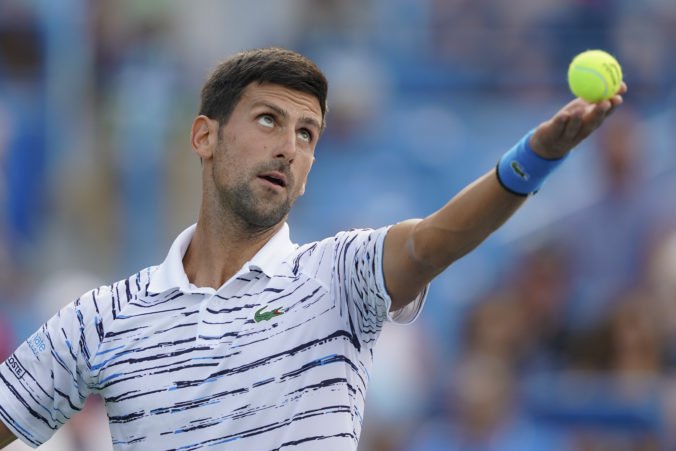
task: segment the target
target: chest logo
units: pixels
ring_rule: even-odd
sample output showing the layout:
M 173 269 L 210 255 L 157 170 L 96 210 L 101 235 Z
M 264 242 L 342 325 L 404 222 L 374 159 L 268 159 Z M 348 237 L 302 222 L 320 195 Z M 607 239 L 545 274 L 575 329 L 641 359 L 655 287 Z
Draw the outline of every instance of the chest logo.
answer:
M 284 313 L 280 308 L 267 312 L 262 312 L 268 307 L 266 306 L 256 311 L 254 316 L 254 320 L 256 323 L 269 320 Z

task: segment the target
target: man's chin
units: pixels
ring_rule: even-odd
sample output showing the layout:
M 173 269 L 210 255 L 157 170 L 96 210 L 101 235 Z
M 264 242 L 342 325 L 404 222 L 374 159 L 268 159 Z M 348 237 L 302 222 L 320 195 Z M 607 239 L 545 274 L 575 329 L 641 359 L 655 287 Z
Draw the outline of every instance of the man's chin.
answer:
M 236 190 L 229 193 L 229 202 L 232 213 L 239 218 L 240 223 L 251 232 L 261 232 L 270 229 L 286 219 L 293 204 L 290 195 L 287 190 L 273 192 L 270 190 L 253 190 Z
M 274 211 L 263 212 L 259 211 L 250 213 L 245 215 L 240 215 L 240 217 L 247 225 L 248 229 L 252 231 L 263 231 L 274 227 L 287 218 L 289 209 L 285 208 Z

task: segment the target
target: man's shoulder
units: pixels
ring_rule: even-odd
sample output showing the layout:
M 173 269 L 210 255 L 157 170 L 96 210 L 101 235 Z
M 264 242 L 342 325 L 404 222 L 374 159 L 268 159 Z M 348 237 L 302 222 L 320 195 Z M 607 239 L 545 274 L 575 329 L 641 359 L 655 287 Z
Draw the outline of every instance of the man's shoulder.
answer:
M 387 227 L 377 229 L 367 228 L 355 228 L 348 230 L 340 231 L 335 234 L 320 240 L 307 243 L 298 246 L 295 250 L 286 260 L 295 268 L 305 269 L 309 268 L 326 266 L 331 262 L 331 266 L 340 259 L 340 255 L 344 253 L 353 247 L 357 247 L 376 239 L 382 234 L 384 236 L 387 231 Z
M 334 234 L 318 240 L 299 245 L 296 250 L 297 252 L 309 248 L 314 248 L 324 246 L 333 246 L 338 243 L 359 237 L 363 237 L 384 231 L 386 231 L 388 227 L 378 228 L 377 229 L 365 227 L 366 228 L 353 228 L 346 230 L 339 231 Z
M 126 278 L 104 285 L 92 289 L 81 296 L 76 300 L 74 305 L 78 309 L 83 309 L 92 308 L 101 314 L 101 310 L 108 310 L 112 303 L 119 308 L 133 300 L 146 295 L 152 274 L 157 270 L 158 266 L 150 266 L 135 273 Z

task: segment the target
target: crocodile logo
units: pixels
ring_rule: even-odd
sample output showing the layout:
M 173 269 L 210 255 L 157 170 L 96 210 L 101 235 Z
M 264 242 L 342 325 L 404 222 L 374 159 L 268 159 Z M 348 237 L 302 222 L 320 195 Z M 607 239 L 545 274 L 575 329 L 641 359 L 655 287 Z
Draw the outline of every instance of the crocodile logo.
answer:
M 263 312 L 267 307 L 266 305 L 255 312 L 254 319 L 256 323 L 263 321 L 267 321 L 275 317 L 283 314 L 284 312 L 279 308 L 273 310 L 268 312 Z
M 522 179 L 527 181 L 529 179 L 529 175 L 528 175 L 517 161 L 512 161 L 510 165 L 514 172 Z

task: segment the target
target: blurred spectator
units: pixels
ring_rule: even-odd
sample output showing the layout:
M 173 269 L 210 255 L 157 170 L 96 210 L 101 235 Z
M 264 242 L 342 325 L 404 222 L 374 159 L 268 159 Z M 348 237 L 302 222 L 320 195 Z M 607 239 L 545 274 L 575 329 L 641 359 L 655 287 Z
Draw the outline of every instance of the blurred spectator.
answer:
M 674 33 L 676 21 L 676 9 L 674 2 L 661 0 L 647 1 L 642 5 L 637 5 L 633 2 L 620 2 L 623 14 L 616 17 L 613 36 L 618 53 L 623 56 L 623 70 L 626 75 L 627 79 L 631 79 L 636 86 L 636 94 L 633 103 L 644 108 L 652 108 L 658 98 L 664 98 L 666 92 L 673 91 L 676 72 L 676 65 L 670 56 L 673 51 Z
M 46 177 L 44 97 L 43 72 L 44 57 L 38 25 L 34 17 L 27 15 L 22 20 L 0 27 L 0 169 L 3 173 L 0 177 L 0 205 L 3 209 L 0 219 L 3 223 L 0 228 L 7 235 L 9 250 L 16 256 L 25 257 L 26 251 L 36 246 L 44 217 Z
M 430 388 L 436 384 L 443 362 L 439 345 L 431 340 L 426 331 L 425 321 L 420 320 L 412 325 L 405 327 L 395 326 L 385 327 L 374 351 L 374 365 L 371 371 L 371 380 L 366 405 L 367 414 L 364 420 L 364 426 L 360 443 L 360 449 L 369 449 L 375 451 L 393 451 L 399 448 L 399 444 L 409 436 L 412 421 L 423 416 L 431 395 Z
M 665 363 L 663 393 L 664 405 L 665 441 L 667 449 L 676 449 L 676 379 L 673 374 L 676 363 L 676 230 L 673 230 L 656 242 L 648 264 L 647 286 L 653 295 L 652 305 L 645 305 L 641 307 L 654 309 L 659 331 L 663 338 L 661 344 L 664 349 Z
M 665 447 L 663 437 L 661 386 L 648 381 L 640 386 L 640 396 L 636 396 L 637 390 L 630 397 L 621 385 L 617 385 L 611 374 L 601 373 L 569 372 L 539 378 L 529 378 L 526 385 L 528 393 L 527 400 L 528 410 L 547 424 L 556 425 L 564 431 L 572 450 L 579 451 L 603 451 L 607 450 L 652 451 L 672 449 L 674 447 Z M 636 383 L 633 388 L 639 387 Z
M 0 108 L 0 267 L 6 272 L 5 268 L 10 268 L 10 263 L 9 250 L 6 243 L 8 237 L 6 231 L 6 209 L 5 202 L 6 188 L 4 162 L 6 135 L 6 130 L 8 127 L 8 122 L 7 113 Z M 12 353 L 14 346 L 14 342 L 13 331 L 10 326 L 10 321 L 4 307 L 7 301 L 5 297 L 4 293 L 9 283 L 9 279 L 0 273 L 0 361 L 4 360 Z
M 632 380 L 648 380 L 661 377 L 666 367 L 667 360 L 664 344 L 663 330 L 660 326 L 659 313 L 656 309 L 656 304 L 648 291 L 639 290 L 626 293 L 614 300 L 615 308 L 601 324 L 578 335 L 571 343 L 571 367 L 582 370 L 610 374 L 620 384 L 626 382 L 630 385 Z M 626 386 L 630 390 L 632 385 Z
M 478 303 L 466 320 L 465 341 L 462 351 L 462 358 L 470 358 L 470 356 L 480 356 L 499 361 L 515 369 L 523 354 L 526 336 L 529 332 L 527 326 L 525 312 L 521 307 L 517 298 L 511 292 L 506 291 L 502 292 L 492 292 Z
M 8 357 L 10 356 L 13 351 L 15 346 L 15 342 L 13 332 L 8 318 L 4 317 L 4 315 L 0 312 L 0 361 L 4 361 Z
M 669 368 L 673 369 L 676 365 L 676 236 L 676 229 L 655 243 L 649 262 L 647 278 L 648 288 L 652 291 L 654 304 L 649 307 L 654 309 L 659 322 L 659 326 L 664 337 Z
M 578 449 L 585 450 L 607 449 L 648 450 L 662 449 L 666 431 L 663 421 L 663 401 L 660 394 L 662 388 L 666 359 L 663 339 L 653 301 L 644 290 L 625 294 L 614 301 L 615 309 L 602 324 L 580 335 L 571 342 L 571 366 L 576 372 L 568 376 L 568 382 L 557 387 L 558 395 L 550 395 L 548 414 L 574 426 L 574 434 Z
M 564 365 L 563 358 L 567 337 L 567 331 L 562 315 L 569 292 L 569 264 L 566 260 L 566 254 L 551 242 L 527 251 L 517 258 L 507 271 L 501 284 L 476 301 L 475 305 L 465 319 L 465 343 L 461 351 L 466 355 L 484 355 L 507 362 L 520 372 L 529 371 L 545 371 L 561 369 Z
M 571 276 L 571 268 L 565 250 L 557 243 L 551 242 L 542 244 L 522 254 L 507 272 L 506 289 L 512 292 L 523 318 L 521 326 L 524 339 L 521 366 L 522 370 L 537 371 L 561 369 L 563 365 L 562 357 L 568 332 L 563 315 L 570 294 Z
M 158 233 L 166 219 L 166 201 L 163 195 L 166 158 L 170 128 L 174 120 L 172 94 L 176 86 L 176 66 L 170 53 L 163 42 L 166 29 L 160 19 L 139 23 L 136 30 L 126 37 L 123 48 L 117 48 L 120 57 L 110 74 L 114 146 L 113 157 L 116 163 L 121 211 L 121 268 L 139 268 L 163 254 L 164 233 Z
M 642 279 L 647 257 L 662 210 L 666 207 L 661 200 L 649 193 L 645 188 L 647 182 L 644 169 L 643 158 L 647 151 L 639 117 L 630 107 L 620 112 L 600 130 L 595 140 L 600 164 L 600 176 L 603 183 L 602 197 L 595 203 L 557 224 L 556 238 L 567 251 L 571 262 L 572 291 L 568 303 L 567 322 L 576 327 L 586 327 L 601 319 L 612 306 L 612 300 L 625 291 L 635 288 Z
M 414 451 L 536 451 L 547 450 L 552 451 L 569 449 L 565 436 L 554 430 L 535 423 L 524 412 L 519 402 L 517 380 L 516 375 L 506 362 L 488 356 L 468 355 L 466 360 L 456 367 L 449 379 L 450 385 L 445 407 L 445 415 L 420 427 L 409 444 L 403 449 Z

